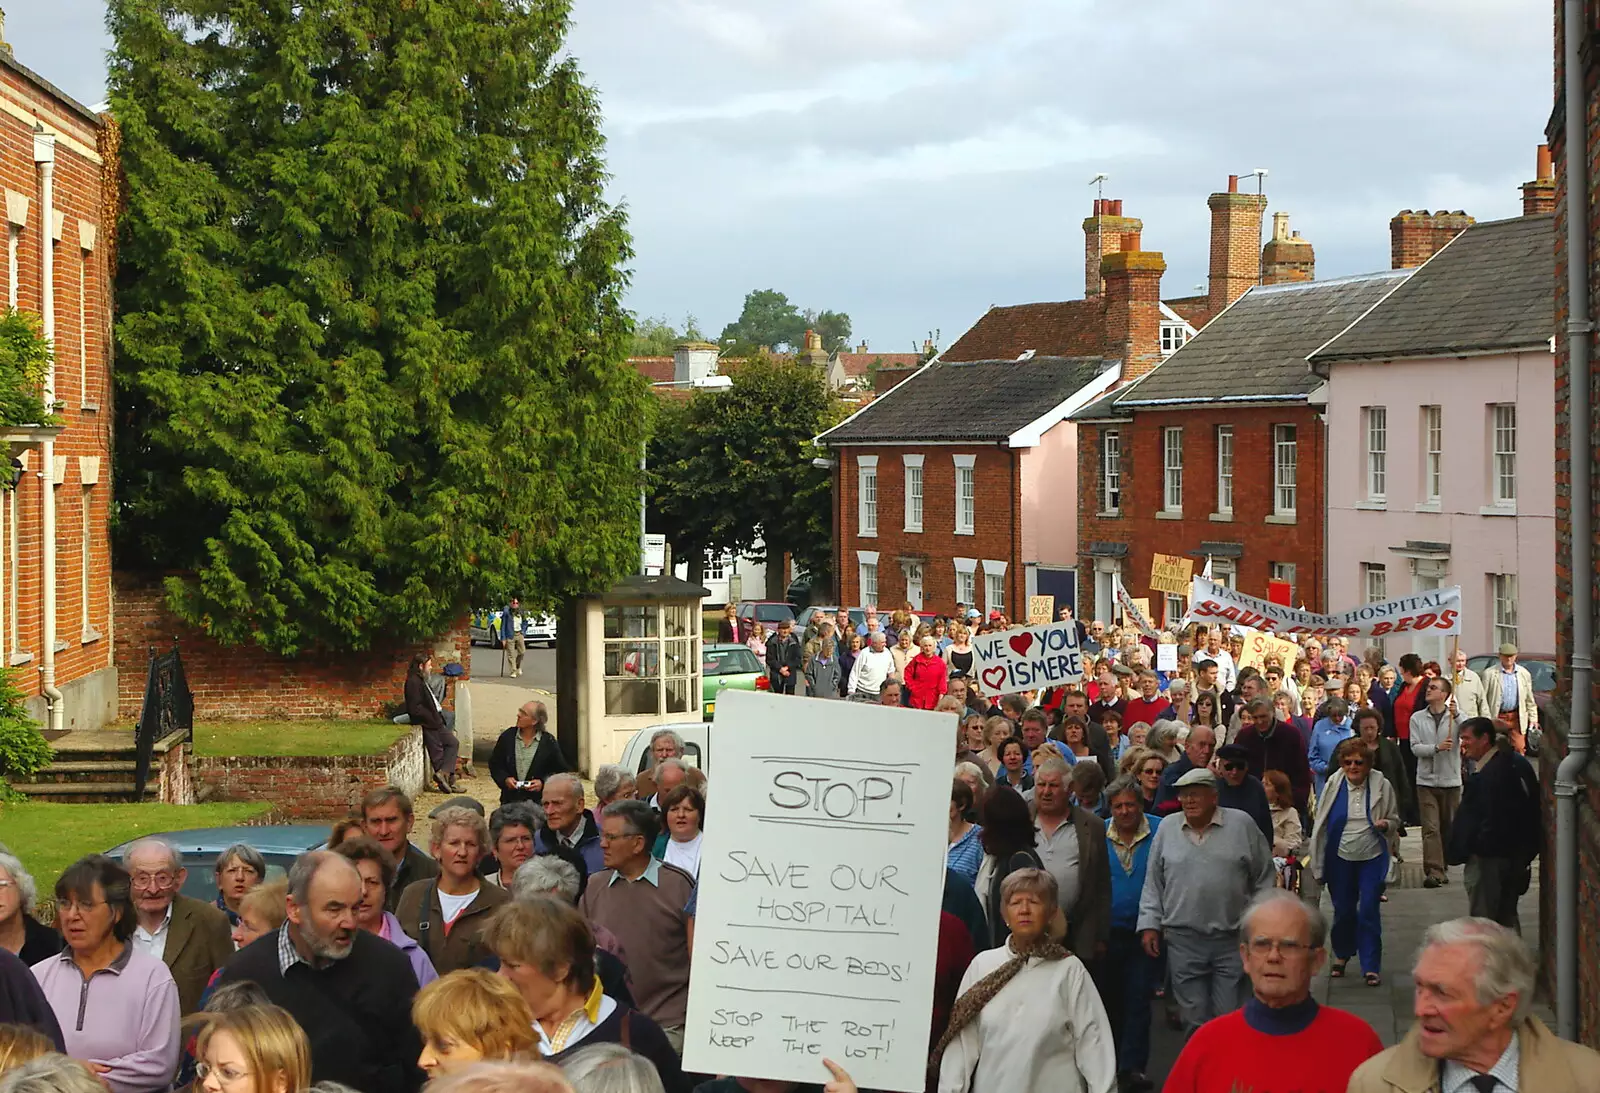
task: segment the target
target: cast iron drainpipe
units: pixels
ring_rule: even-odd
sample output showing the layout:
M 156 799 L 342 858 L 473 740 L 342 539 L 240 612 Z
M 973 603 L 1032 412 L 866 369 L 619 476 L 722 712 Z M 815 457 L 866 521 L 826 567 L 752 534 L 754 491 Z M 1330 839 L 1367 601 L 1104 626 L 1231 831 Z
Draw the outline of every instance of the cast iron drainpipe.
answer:
M 1578 1040 L 1578 803 L 1582 780 L 1591 752 L 1594 551 L 1592 539 L 1591 463 L 1594 453 L 1591 400 L 1588 253 L 1588 174 L 1587 115 L 1580 44 L 1585 40 L 1584 0 L 1565 0 L 1563 18 L 1564 52 L 1565 158 L 1568 304 L 1569 418 L 1572 616 L 1572 697 L 1566 754 L 1558 766 L 1554 781 L 1556 816 L 1556 999 L 1558 1034 L 1566 1040 Z

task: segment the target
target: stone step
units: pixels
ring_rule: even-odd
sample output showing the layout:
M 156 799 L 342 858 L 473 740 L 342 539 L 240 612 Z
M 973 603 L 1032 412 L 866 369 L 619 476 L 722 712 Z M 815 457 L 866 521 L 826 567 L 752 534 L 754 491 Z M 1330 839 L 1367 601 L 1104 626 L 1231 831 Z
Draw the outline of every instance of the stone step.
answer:
M 77 804 L 135 802 L 139 801 L 154 802 L 159 800 L 159 783 L 151 778 L 142 796 L 136 795 L 133 781 L 117 782 L 32 783 L 13 784 L 12 788 L 34 801 Z
M 57 761 L 40 770 L 20 785 L 36 784 L 133 783 L 137 765 L 132 759 L 87 761 Z

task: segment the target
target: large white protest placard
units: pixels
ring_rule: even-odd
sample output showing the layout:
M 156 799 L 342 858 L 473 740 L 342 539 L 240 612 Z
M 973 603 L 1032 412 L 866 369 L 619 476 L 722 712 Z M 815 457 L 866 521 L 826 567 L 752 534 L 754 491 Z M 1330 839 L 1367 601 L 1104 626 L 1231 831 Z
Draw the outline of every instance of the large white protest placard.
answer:
M 1068 621 L 1048 625 L 1006 630 L 972 638 L 974 671 L 986 695 L 999 695 L 1083 682 L 1084 676 L 1081 650 L 1077 641 L 1076 622 Z
M 683 1063 L 687 1071 L 822 1084 L 828 1079 L 823 1057 L 841 1064 L 862 1088 L 913 1091 L 924 1089 L 940 911 L 947 853 L 951 719 L 932 712 L 729 690 L 720 695 L 715 726 L 717 815 L 704 834 Z
M 1380 637 L 1405 632 L 1418 632 L 1435 635 L 1451 635 L 1460 633 L 1461 589 L 1458 585 L 1366 605 L 1333 614 L 1312 613 L 1249 596 L 1202 577 L 1196 577 L 1192 583 L 1189 617 L 1202 623 L 1227 622 L 1239 627 L 1256 629 L 1284 636 L 1303 635 L 1357 637 Z

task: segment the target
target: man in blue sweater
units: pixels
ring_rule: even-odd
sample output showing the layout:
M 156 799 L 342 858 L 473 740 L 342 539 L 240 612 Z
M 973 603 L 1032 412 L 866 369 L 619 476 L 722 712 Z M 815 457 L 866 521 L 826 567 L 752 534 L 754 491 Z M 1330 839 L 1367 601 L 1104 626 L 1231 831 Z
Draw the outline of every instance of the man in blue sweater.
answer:
M 1152 840 L 1162 818 L 1146 815 L 1137 781 L 1124 777 L 1110 785 L 1105 796 L 1112 816 L 1105 823 L 1111 882 L 1111 930 L 1102 985 L 1106 993 L 1105 1002 L 1115 1041 L 1119 1090 L 1132 1091 L 1149 1090 L 1153 1085 L 1145 1075 L 1150 1049 L 1150 1000 L 1157 962 L 1144 951 L 1137 928 L 1139 908 Z

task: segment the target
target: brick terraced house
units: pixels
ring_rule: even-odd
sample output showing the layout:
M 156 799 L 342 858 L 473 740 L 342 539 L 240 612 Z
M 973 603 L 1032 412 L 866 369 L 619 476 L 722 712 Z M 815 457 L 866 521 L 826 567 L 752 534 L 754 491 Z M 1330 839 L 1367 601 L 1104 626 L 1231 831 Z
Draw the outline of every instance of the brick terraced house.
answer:
M 5 429 L 16 486 L 0 495 L 0 654 L 29 698 L 31 713 L 50 729 L 98 728 L 117 715 L 117 686 L 112 654 L 111 585 L 108 522 L 111 497 L 110 252 L 114 239 L 115 130 L 103 119 L 18 62 L 0 42 L 0 185 L 5 221 L 5 259 L 0 268 L 3 305 L 35 316 L 54 347 L 54 364 L 44 392 L 60 421 L 60 429 Z
M 1187 609 L 1186 597 L 1149 593 L 1152 554 L 1188 555 L 1198 572 L 1210 558 L 1216 580 L 1264 598 L 1271 578 L 1289 581 L 1293 602 L 1319 611 L 1324 605 L 1324 428 L 1311 393 L 1322 383 L 1308 367 L 1306 357 L 1348 327 L 1410 276 L 1408 269 L 1322 282 L 1298 281 L 1252 287 L 1152 372 L 1074 414 L 1079 436 L 1079 541 L 1082 566 L 1092 574 L 1079 613 L 1108 621 L 1113 617 L 1112 580 L 1118 575 L 1133 597 L 1150 596 L 1155 625 L 1174 625 Z

